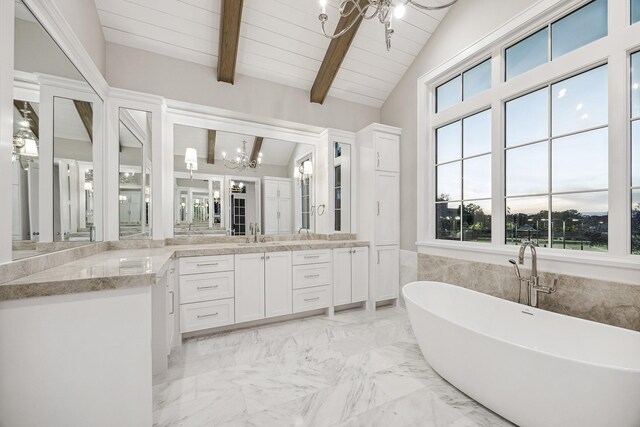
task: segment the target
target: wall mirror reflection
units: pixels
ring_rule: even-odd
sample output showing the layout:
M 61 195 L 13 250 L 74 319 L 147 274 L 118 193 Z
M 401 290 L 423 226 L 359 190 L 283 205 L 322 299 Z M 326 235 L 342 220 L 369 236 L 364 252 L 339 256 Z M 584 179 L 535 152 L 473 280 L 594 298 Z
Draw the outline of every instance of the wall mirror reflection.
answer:
M 132 109 L 120 108 L 119 113 L 119 235 L 121 240 L 151 239 L 151 223 L 150 219 L 152 210 L 151 199 L 151 113 Z
M 95 112 L 102 109 L 102 101 L 22 1 L 15 1 L 14 88 L 13 140 L 12 155 L 12 192 L 11 207 L 13 250 L 12 259 L 17 259 L 89 243 L 102 238 L 101 215 L 97 210 L 101 204 L 100 175 L 95 171 L 94 160 L 101 149 L 99 114 Z
M 314 231 L 314 182 L 313 178 L 314 146 L 258 136 L 176 125 L 174 129 L 174 164 L 175 186 L 174 209 L 174 236 L 209 234 L 219 234 L 249 236 L 255 229 L 260 234 L 272 235 Z
M 334 186 L 333 190 L 334 200 L 334 229 L 336 232 L 351 233 L 351 220 L 352 214 L 351 210 L 352 204 L 352 196 L 351 145 L 337 142 L 334 145 L 333 166 Z

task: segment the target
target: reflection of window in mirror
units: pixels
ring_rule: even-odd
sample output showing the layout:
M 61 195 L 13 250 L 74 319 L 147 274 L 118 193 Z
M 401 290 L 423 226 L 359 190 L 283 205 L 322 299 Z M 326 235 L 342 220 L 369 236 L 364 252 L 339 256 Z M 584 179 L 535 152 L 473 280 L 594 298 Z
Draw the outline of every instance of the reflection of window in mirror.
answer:
M 334 230 L 347 233 L 351 232 L 351 145 L 334 142 L 334 190 Z
M 296 211 L 298 216 L 296 223 L 299 232 L 305 231 L 309 232 L 313 232 L 313 218 L 315 213 L 315 209 L 313 203 L 313 163 L 311 153 L 297 160 L 294 170 L 294 179 L 296 186 L 296 193 L 298 200 L 296 203 Z

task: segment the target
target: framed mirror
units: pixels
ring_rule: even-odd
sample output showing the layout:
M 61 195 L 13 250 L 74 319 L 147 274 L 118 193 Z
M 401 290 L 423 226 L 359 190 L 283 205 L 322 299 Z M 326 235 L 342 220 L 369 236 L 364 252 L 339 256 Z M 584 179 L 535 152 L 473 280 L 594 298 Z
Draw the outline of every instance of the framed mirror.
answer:
M 174 172 L 176 184 L 174 202 L 174 235 L 215 234 L 238 235 L 247 236 L 256 225 L 261 234 L 289 234 L 299 232 L 314 232 L 313 214 L 314 182 L 312 175 L 315 146 L 250 135 L 179 125 L 174 125 Z M 207 196 L 209 205 L 204 205 L 204 216 L 197 216 L 197 207 L 202 208 L 201 201 Z M 307 173 L 301 175 L 303 179 L 297 179 L 296 172 L 306 161 Z
M 102 101 L 83 77 L 22 1 L 15 1 L 14 92 L 14 132 L 12 156 L 12 197 L 11 202 L 12 218 L 13 260 L 102 240 L 102 200 L 101 167 L 94 167 L 102 152 Z
M 333 190 L 334 206 L 334 232 L 351 233 L 352 203 L 352 190 L 351 145 L 337 142 L 334 142 L 333 157 L 333 170 L 334 186 Z
M 150 220 L 152 210 L 151 195 L 151 112 L 120 108 L 119 114 L 119 240 L 152 239 Z

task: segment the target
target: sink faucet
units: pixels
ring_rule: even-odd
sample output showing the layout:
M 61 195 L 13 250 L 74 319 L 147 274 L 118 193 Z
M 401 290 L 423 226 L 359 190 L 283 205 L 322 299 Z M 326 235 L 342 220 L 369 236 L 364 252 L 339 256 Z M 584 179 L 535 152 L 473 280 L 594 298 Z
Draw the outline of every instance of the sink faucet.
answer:
M 299 231 L 298 229 L 298 234 L 301 234 L 301 231 L 304 230 L 306 231 L 306 234 L 309 234 L 309 229 L 304 227 L 300 227 Z
M 250 228 L 250 232 L 253 237 L 253 243 L 258 243 L 258 236 L 260 232 L 260 228 L 258 223 L 251 223 L 249 227 Z
M 514 259 L 508 260 L 515 267 L 516 275 L 521 286 L 523 281 L 527 283 L 527 288 L 528 292 L 527 297 L 527 304 L 533 307 L 538 307 L 538 293 L 541 292 L 551 294 L 556 292 L 558 279 L 554 278 L 552 287 L 539 286 L 539 279 L 537 271 L 537 261 L 536 244 L 531 241 L 524 241 L 520 247 L 517 264 Z M 529 278 L 523 278 L 520 274 L 518 264 L 523 266 L 525 253 L 527 248 L 530 248 L 531 252 L 531 274 Z

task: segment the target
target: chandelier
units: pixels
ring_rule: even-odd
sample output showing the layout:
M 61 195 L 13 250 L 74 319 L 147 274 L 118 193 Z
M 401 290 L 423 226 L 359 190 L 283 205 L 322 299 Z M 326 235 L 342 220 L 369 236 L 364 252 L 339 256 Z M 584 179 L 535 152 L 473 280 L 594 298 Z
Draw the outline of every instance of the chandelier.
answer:
M 22 110 L 20 110 L 23 116 L 24 120 L 20 122 L 20 127 L 13 137 L 12 152 L 12 162 L 15 162 L 15 160 L 24 157 L 31 158 L 38 157 L 38 153 L 37 138 L 31 129 L 30 118 L 29 116 L 30 112 L 26 101 Z M 27 167 L 23 167 L 23 169 L 28 170 L 28 165 Z
M 246 140 L 243 140 L 242 147 L 237 149 L 237 155 L 235 160 L 227 160 L 225 151 L 222 153 L 224 164 L 227 168 L 237 170 L 240 172 L 244 172 L 246 170 L 250 168 L 255 169 L 260 167 L 262 160 L 262 152 L 258 153 L 258 158 L 252 161 L 247 153 L 246 143 L 247 144 Z
M 438 10 L 448 8 L 459 0 L 449 0 L 445 4 L 429 6 L 421 3 L 424 0 L 340 0 L 338 7 L 341 18 L 347 18 L 351 17 L 351 21 L 344 29 L 337 33 L 332 35 L 328 34 L 325 29 L 325 23 L 329 20 L 326 11 L 327 0 L 320 0 L 321 12 L 318 17 L 319 21 L 321 22 L 322 32 L 325 37 L 332 39 L 338 38 L 348 32 L 360 19 L 371 20 L 376 18 L 384 25 L 385 31 L 386 46 L 388 51 L 391 49 L 391 37 L 394 32 L 392 25 L 392 18 L 401 19 L 406 11 L 406 5 L 409 4 L 419 9 L 430 11 Z M 366 1 L 364 7 L 360 4 Z

